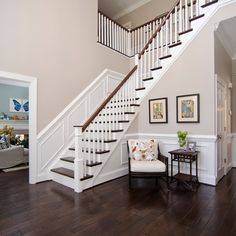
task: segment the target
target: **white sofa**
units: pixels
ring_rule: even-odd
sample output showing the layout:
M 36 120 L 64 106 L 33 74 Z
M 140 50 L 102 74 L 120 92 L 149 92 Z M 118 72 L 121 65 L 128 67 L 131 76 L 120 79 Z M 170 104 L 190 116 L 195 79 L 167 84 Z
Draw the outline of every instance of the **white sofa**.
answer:
M 12 167 L 23 163 L 27 163 L 28 161 L 28 156 L 24 151 L 24 147 L 22 146 L 15 146 L 11 145 L 11 147 L 6 149 L 0 150 L 0 169 L 3 169 Z

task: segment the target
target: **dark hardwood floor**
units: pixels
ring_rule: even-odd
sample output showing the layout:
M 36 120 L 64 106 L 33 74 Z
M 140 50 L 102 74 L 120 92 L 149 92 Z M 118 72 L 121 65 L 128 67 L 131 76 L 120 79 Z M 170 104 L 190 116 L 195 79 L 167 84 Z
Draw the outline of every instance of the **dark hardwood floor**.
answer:
M 182 189 L 166 192 L 165 187 L 157 189 L 153 180 L 137 181 L 133 183 L 137 187 L 129 192 L 128 187 L 128 180 L 127 176 L 86 191 L 80 194 L 76 194 L 70 189 L 53 182 L 47 182 L 35 185 L 28 185 L 28 180 L 27 171 L 21 171 L 9 173 L 0 173 L 0 236 L 41 235 L 62 236 L 73 235 L 109 235 L 113 236 L 118 235 L 158 235 L 162 236 L 169 235 L 186 235 L 221 236 L 236 235 L 236 169 L 234 169 L 225 177 L 224 177 L 216 188 L 201 184 L 197 192 L 189 192 Z

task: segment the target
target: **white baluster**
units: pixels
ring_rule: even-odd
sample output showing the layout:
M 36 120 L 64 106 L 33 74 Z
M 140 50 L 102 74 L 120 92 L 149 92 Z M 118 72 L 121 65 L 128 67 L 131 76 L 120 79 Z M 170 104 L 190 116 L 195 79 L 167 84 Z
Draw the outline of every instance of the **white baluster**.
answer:
M 163 48 L 164 50 L 163 43 L 163 26 L 160 31 L 160 48 L 161 46 L 160 50 L 161 54 L 160 52 L 160 57 L 164 56 Z
M 110 29 L 110 47 L 113 48 L 112 41 L 112 22 L 110 19 L 109 23 Z
M 101 42 L 101 19 L 100 21 L 101 17 L 101 13 L 99 11 L 98 16 L 98 42 Z
M 82 142 L 83 136 L 82 127 L 76 127 L 75 130 L 75 153 L 74 168 L 74 172 L 75 188 L 75 192 L 82 192 L 82 187 L 80 179 L 83 178 L 84 174 L 83 169 L 83 161 L 84 163 L 83 157 L 82 146 Z
M 188 26 L 189 21 L 188 10 L 188 0 L 185 0 L 185 30 L 188 30 L 189 24 Z
M 170 23 L 169 21 L 170 27 L 170 39 L 169 42 L 171 46 L 173 42 L 173 34 L 172 36 L 173 30 L 173 13 L 171 13 L 170 16 Z
M 96 149 L 96 144 L 95 140 L 96 142 L 95 131 L 94 133 L 96 127 L 95 120 L 93 120 L 93 123 L 91 125 L 91 129 L 93 132 L 90 132 L 90 140 L 92 140 L 92 145 L 93 153 L 92 157 L 93 163 L 96 158 L 94 150 Z M 91 160 L 90 161 L 91 163 Z
M 177 43 L 178 37 L 178 27 L 177 29 L 178 25 L 178 21 L 177 19 L 178 13 L 178 9 L 176 5 L 175 10 L 175 43 Z
M 167 56 L 168 54 L 168 35 L 169 23 L 169 19 L 167 19 L 165 25 L 166 33 L 165 31 L 166 35 L 165 33 L 165 38 L 166 52 L 165 52 Z
M 190 14 L 191 16 L 189 17 L 193 18 L 194 14 L 193 9 L 193 0 L 190 0 Z
M 183 31 L 182 24 L 182 0 L 180 0 L 180 4 L 179 15 L 179 32 L 182 32 Z

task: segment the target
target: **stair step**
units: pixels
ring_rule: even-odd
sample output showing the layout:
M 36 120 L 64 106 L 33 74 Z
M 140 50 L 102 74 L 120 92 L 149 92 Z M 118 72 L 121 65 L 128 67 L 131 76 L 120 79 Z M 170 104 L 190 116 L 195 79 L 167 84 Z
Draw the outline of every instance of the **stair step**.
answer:
M 152 77 L 148 78 L 143 79 L 143 81 L 149 81 L 155 79 Z
M 123 132 L 123 130 L 121 129 L 117 129 L 119 130 L 112 130 L 110 131 L 115 133 L 116 132 Z M 95 132 L 109 132 L 109 130 L 98 130 L 100 131 L 95 130 Z M 94 132 L 94 130 L 90 130 L 90 132 Z M 89 132 L 87 129 L 86 132 Z
M 99 114 L 99 116 L 104 116 L 117 115 L 123 115 L 123 113 L 118 113 L 120 112 L 116 113 L 109 113 L 103 114 Z
M 111 103 L 122 102 L 130 101 L 130 99 L 126 100 L 121 100 L 115 101 L 111 101 Z M 141 98 L 135 98 L 135 100 L 139 100 Z
M 90 162 L 92 163 L 87 163 L 86 166 L 91 167 L 97 166 L 102 164 L 102 162 Z
M 129 120 L 119 120 L 118 123 L 129 123 Z
M 57 168 L 51 169 L 51 171 L 56 173 L 59 174 L 72 178 L 74 178 L 74 171 L 68 169 L 66 168 L 61 167 Z
M 169 48 L 172 48 L 178 46 L 182 44 L 182 42 L 178 41 L 180 42 L 175 43 L 170 45 Z
M 93 175 L 88 175 L 87 173 L 87 175 L 80 179 L 80 181 L 83 181 L 88 179 L 93 178 Z
M 136 91 L 145 90 L 147 88 L 144 87 L 140 87 L 142 88 L 136 88 Z
M 96 150 L 95 153 L 98 154 L 105 154 L 110 152 L 110 150 Z M 68 149 L 71 151 L 75 151 L 75 149 L 76 148 L 72 147 Z M 92 148 L 90 151 L 91 155 L 93 152 Z M 86 148 L 85 152 L 88 153 L 89 152 Z M 84 152 L 84 149 L 82 149 L 82 152 Z
M 130 104 L 130 106 L 134 106 L 139 107 L 141 105 L 139 104 Z
M 112 142 L 116 142 L 117 141 L 117 139 L 113 139 L 113 140 L 104 140 L 104 143 L 112 143 Z M 89 141 L 87 138 L 85 141 L 88 142 Z M 102 140 L 99 140 L 100 143 L 102 142 Z M 90 142 L 93 142 L 93 140 L 90 140 Z M 98 142 L 98 140 L 95 140 L 95 142 Z M 83 140 L 84 141 L 84 140 Z
M 171 54 L 158 58 L 161 60 L 166 59 L 172 57 L 172 55 Z
M 190 29 L 180 32 L 179 35 L 182 35 L 190 32 L 194 30 L 191 28 Z
M 136 113 L 134 112 L 124 112 L 124 114 L 128 114 L 133 115 Z
M 218 2 L 218 0 L 216 0 L 205 4 L 200 7 L 204 8 L 207 7 Z
M 152 68 L 151 71 L 153 71 L 157 70 L 162 69 L 162 66 L 157 66 L 159 67 Z
M 60 160 L 72 163 L 74 163 L 74 159 L 76 158 L 73 157 L 64 157 L 60 158 Z
M 204 17 L 205 15 L 206 14 L 202 14 L 200 15 L 199 15 L 189 19 L 190 23 L 191 22 L 200 18 Z

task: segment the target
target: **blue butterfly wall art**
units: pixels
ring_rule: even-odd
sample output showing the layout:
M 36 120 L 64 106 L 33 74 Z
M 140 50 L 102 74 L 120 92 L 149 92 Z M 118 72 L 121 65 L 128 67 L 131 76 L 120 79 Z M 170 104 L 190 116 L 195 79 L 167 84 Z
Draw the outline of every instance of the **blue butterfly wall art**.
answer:
M 29 101 L 24 99 L 17 99 L 13 98 L 11 99 L 10 100 L 10 112 L 29 112 Z

